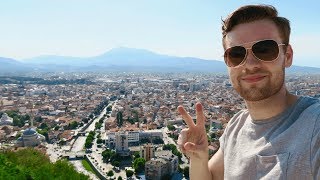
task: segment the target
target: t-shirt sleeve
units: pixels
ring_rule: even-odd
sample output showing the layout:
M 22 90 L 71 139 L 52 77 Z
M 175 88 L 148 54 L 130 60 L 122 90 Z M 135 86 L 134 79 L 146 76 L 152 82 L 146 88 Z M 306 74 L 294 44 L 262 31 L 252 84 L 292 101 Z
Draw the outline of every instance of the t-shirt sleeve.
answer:
M 319 180 L 320 178 L 320 113 L 319 115 L 315 124 L 315 125 L 311 142 L 311 161 L 312 171 L 314 179 Z

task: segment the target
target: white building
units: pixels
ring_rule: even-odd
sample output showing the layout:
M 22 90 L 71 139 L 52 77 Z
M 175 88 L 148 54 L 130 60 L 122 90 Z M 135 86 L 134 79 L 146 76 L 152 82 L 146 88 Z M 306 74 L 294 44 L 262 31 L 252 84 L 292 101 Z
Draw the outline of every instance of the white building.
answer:
M 126 156 L 130 155 L 130 152 L 128 144 L 128 132 L 120 131 L 115 133 L 115 145 L 116 153 L 120 154 L 122 156 Z
M 162 139 L 163 138 L 163 134 L 161 130 L 156 130 L 138 131 L 131 130 L 129 131 L 110 132 L 106 132 L 106 146 L 111 147 L 114 145 L 116 145 L 116 138 L 117 134 L 120 135 L 120 134 L 124 136 L 128 142 L 128 144 L 129 146 L 135 144 L 135 143 L 139 143 L 141 139 L 152 138 L 158 138 Z
M 0 126 L 5 125 L 13 125 L 13 118 L 10 117 L 6 114 L 8 113 L 3 113 L 2 117 L 0 119 Z

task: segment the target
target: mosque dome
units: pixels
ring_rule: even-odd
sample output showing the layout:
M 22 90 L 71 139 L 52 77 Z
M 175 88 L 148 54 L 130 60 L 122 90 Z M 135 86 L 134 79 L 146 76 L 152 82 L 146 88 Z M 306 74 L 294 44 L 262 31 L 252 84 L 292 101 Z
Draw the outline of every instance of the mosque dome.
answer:
M 37 133 L 34 129 L 30 128 L 26 129 L 23 133 L 23 135 L 24 135 L 28 136 L 33 135 Z

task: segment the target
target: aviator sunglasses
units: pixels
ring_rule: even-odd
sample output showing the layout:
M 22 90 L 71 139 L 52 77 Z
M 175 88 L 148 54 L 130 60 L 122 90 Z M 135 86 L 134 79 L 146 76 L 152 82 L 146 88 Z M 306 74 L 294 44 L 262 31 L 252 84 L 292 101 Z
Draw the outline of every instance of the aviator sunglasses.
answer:
M 255 43 L 250 47 L 252 48 L 246 48 L 242 46 L 234 46 L 229 48 L 225 50 L 224 57 L 225 62 L 228 67 L 235 67 L 243 64 L 244 63 L 248 53 L 248 50 L 251 49 L 254 56 L 256 58 L 259 60 L 266 62 L 271 62 L 277 59 L 279 55 L 279 46 L 285 45 L 287 45 L 283 43 L 279 44 L 276 41 L 272 40 L 260 40 L 260 41 L 253 42 Z

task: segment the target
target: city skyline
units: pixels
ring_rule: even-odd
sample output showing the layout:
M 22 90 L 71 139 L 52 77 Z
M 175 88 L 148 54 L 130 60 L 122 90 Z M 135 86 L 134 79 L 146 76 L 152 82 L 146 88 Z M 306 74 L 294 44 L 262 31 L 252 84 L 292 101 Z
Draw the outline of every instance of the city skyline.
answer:
M 84 57 L 97 56 L 113 48 L 122 47 L 145 49 L 162 54 L 184 57 L 192 57 L 222 61 L 223 50 L 221 44 L 221 20 L 238 7 L 247 4 L 271 4 L 277 8 L 280 16 L 284 16 L 290 20 L 292 29 L 291 42 L 294 52 L 294 65 L 320 67 L 320 62 L 316 61 L 319 57 L 316 44 L 320 38 L 320 34 L 316 31 L 320 25 L 315 23 L 320 14 L 316 9 L 319 3 L 315 1 L 290 3 L 284 2 L 277 2 L 268 0 L 260 1 L 221 2 L 203 1 L 201 3 L 180 1 L 170 1 L 152 2 L 143 0 L 138 2 L 122 1 L 77 1 L 73 0 L 67 1 L 41 1 L 31 0 L 27 2 L 16 1 L 0 2 L 0 22 L 3 26 L 0 35 L 2 42 L 0 46 L 0 56 L 20 60 L 45 55 Z

